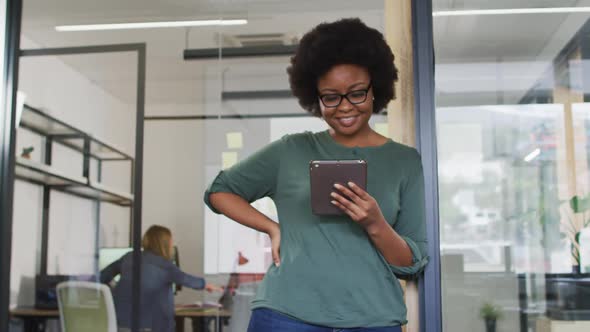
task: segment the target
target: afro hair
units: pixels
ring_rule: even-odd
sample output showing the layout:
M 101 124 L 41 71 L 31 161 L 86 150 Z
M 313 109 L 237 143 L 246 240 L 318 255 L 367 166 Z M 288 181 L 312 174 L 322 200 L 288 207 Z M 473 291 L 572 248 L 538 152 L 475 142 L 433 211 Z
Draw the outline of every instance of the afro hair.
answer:
M 341 64 L 351 64 L 358 65 L 367 69 L 371 78 L 373 93 L 375 98 L 373 113 L 379 113 L 394 97 L 394 83 L 398 80 L 397 70 L 394 64 L 394 55 L 380 32 L 367 26 L 359 18 L 348 18 L 329 23 L 321 23 L 303 36 L 300 42 L 295 55 L 291 58 L 291 64 L 287 69 L 291 90 L 303 108 L 317 117 L 321 117 L 321 112 L 318 97 L 317 83 L 319 78 L 330 70 L 333 66 Z

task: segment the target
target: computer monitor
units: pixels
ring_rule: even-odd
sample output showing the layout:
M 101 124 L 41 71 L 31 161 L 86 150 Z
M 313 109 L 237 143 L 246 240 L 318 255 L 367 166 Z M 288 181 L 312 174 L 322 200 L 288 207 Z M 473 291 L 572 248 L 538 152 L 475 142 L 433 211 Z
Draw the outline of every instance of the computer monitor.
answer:
M 127 253 L 134 249 L 131 247 L 123 247 L 119 248 L 99 248 L 99 272 L 105 268 L 109 265 L 122 257 Z M 180 268 L 178 248 L 175 245 L 173 248 L 173 255 L 172 260 L 174 264 Z M 183 286 L 179 285 L 173 284 L 172 287 L 175 293 L 181 290 Z M 119 276 L 117 276 L 113 279 L 117 282 L 119 281 Z

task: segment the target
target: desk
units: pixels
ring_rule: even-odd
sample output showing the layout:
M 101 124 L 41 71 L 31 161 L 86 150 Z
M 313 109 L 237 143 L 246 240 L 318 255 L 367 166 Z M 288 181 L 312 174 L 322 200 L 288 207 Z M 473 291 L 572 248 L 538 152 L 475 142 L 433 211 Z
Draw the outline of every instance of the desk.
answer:
M 227 324 L 231 315 L 230 311 L 223 309 L 207 309 L 207 310 L 182 307 L 175 308 L 176 328 L 177 331 L 184 331 L 184 322 L 186 318 L 191 319 L 192 327 L 193 332 L 208 332 L 210 322 L 215 322 L 216 327 L 215 332 L 222 332 L 223 326 Z M 46 310 L 36 309 L 32 307 L 16 307 L 10 311 L 10 317 L 22 320 L 24 325 L 24 332 L 44 332 L 47 320 L 52 319 L 59 319 L 59 310 Z
M 10 310 L 10 317 L 21 319 L 23 322 L 24 327 L 23 330 L 25 332 L 45 332 L 46 323 L 48 319 L 59 319 L 59 310 L 44 310 L 36 309 L 33 307 L 18 307 Z
M 191 319 L 193 332 L 208 332 L 210 323 L 215 321 L 215 327 L 214 332 L 223 332 L 223 326 L 228 324 L 231 313 L 230 311 L 223 309 L 197 309 L 178 307 L 175 310 L 176 328 L 176 332 L 184 332 L 184 322 L 185 318 Z
M 536 322 L 536 331 L 543 332 L 569 332 L 590 331 L 590 321 L 566 321 L 552 320 L 546 317 L 540 317 Z

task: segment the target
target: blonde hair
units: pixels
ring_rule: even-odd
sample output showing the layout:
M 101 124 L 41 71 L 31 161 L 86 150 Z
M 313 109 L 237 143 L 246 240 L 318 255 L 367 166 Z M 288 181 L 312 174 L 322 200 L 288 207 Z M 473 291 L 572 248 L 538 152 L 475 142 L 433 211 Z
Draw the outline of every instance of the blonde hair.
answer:
M 142 239 L 142 245 L 143 249 L 151 252 L 155 254 L 163 257 L 167 259 L 172 259 L 172 254 L 170 249 L 170 245 L 172 236 L 170 229 L 162 226 L 157 225 L 153 225 L 146 231 Z

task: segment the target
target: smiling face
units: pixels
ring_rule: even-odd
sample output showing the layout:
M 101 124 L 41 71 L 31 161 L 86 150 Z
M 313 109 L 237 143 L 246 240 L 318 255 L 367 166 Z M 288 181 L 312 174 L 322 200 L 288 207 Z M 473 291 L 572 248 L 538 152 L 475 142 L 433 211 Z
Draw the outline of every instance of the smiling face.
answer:
M 340 64 L 333 67 L 325 74 L 318 79 L 318 91 L 321 99 L 323 95 L 324 100 L 329 102 L 340 97 L 328 96 L 325 95 L 341 95 L 348 94 L 348 99 L 343 97 L 339 105 L 335 107 L 326 107 L 322 101 L 319 101 L 322 117 L 332 129 L 332 134 L 335 139 L 350 140 L 370 134 L 372 130 L 369 125 L 369 120 L 373 112 L 373 93 L 370 87 L 370 76 L 366 68 L 357 65 L 347 64 Z M 365 91 L 369 88 L 366 98 L 364 102 L 356 103 L 360 100 L 357 94 L 363 92 L 354 92 L 356 91 Z M 351 103 L 349 98 L 356 104 Z

